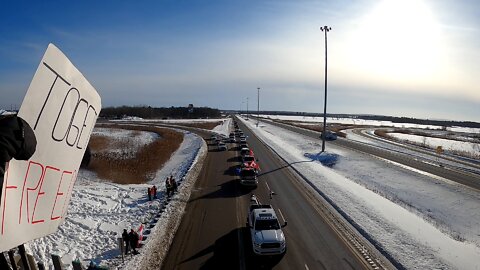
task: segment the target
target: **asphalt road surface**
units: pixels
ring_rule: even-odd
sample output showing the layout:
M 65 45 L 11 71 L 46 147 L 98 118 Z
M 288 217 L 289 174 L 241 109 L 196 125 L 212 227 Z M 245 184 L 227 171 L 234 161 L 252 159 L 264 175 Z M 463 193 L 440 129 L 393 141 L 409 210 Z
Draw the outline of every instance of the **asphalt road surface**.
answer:
M 247 142 L 254 151 L 260 165 L 259 184 L 256 189 L 245 189 L 240 186 L 234 172 L 235 167 L 239 165 L 236 148 L 229 144 L 229 151 L 216 151 L 215 146 L 210 145 L 203 169 L 195 185 L 184 216 L 161 269 L 327 269 L 365 269 L 365 263 L 341 239 L 322 217 L 303 186 L 285 163 L 277 157 L 240 123 L 242 129 L 248 137 Z M 283 256 L 253 256 L 249 233 L 246 227 L 247 210 L 251 193 L 255 194 L 261 202 L 272 204 L 280 218 L 280 223 L 284 224 L 282 217 L 288 221 L 288 225 L 282 229 L 286 235 L 287 251 Z M 269 196 L 273 190 L 276 195 Z

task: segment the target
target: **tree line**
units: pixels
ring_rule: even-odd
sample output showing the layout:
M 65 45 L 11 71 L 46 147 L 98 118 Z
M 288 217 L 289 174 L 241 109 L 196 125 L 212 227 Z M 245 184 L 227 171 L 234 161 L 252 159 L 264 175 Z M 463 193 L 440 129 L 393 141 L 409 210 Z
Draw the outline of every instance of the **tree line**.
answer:
M 221 116 L 221 112 L 217 109 L 206 107 L 195 107 L 191 108 L 185 107 L 163 107 L 157 108 L 149 106 L 122 106 L 118 107 L 106 107 L 101 110 L 100 117 L 110 119 L 120 119 L 126 116 L 140 117 L 146 119 L 184 119 L 207 118 L 217 118 Z

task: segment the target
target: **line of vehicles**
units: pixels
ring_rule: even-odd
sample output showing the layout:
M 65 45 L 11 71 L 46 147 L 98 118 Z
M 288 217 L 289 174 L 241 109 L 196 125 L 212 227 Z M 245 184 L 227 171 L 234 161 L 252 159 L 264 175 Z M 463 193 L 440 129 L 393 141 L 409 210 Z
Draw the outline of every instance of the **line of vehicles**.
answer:
M 278 218 L 273 207 L 268 204 L 261 204 L 253 193 L 250 199 L 250 205 L 249 205 L 246 225 L 248 229 L 252 245 L 252 250 L 255 255 L 283 255 L 286 251 L 286 240 L 281 227 L 287 226 L 286 220 L 283 225 L 280 225 Z M 247 144 L 246 137 L 239 128 L 235 120 L 234 123 L 234 131 L 228 137 L 234 140 L 238 136 L 239 152 L 241 163 L 239 170 L 239 181 L 242 186 L 252 187 L 256 188 L 258 184 L 258 175 L 260 167 L 253 151 Z
M 281 255 L 285 253 L 286 249 L 286 241 L 282 229 L 288 223 L 284 220 L 284 225 L 281 225 L 274 209 L 270 204 L 261 204 L 255 195 L 252 194 L 250 200 L 250 205 L 249 205 L 246 225 L 249 231 L 253 253 L 256 255 Z M 260 167 L 253 151 L 248 145 L 246 136 L 239 127 L 237 122 L 234 119 L 234 131 L 230 133 L 228 138 L 224 138 L 217 135 L 212 135 L 211 139 L 216 146 L 218 151 L 224 151 L 228 150 L 227 143 L 231 143 L 231 147 L 237 147 L 240 164 L 236 173 L 239 178 L 239 182 L 242 187 L 256 188 L 258 185 L 258 175 Z
M 211 139 L 216 146 L 218 151 L 227 151 L 228 149 L 227 143 L 236 144 L 239 150 L 239 158 L 241 163 L 236 173 L 239 177 L 239 181 L 241 185 L 255 188 L 259 184 L 257 179 L 260 168 L 258 161 L 255 157 L 253 150 L 250 149 L 247 142 L 245 134 L 239 129 L 238 124 L 234 121 L 234 131 L 230 133 L 228 138 L 223 138 L 215 134 L 211 135 Z

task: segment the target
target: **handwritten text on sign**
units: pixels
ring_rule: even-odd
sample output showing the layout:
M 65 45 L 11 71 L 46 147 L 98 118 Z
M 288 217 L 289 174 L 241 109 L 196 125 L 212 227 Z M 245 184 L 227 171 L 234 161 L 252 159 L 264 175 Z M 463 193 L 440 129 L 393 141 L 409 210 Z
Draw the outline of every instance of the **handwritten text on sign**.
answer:
M 26 120 L 34 130 L 37 140 L 37 148 L 35 153 L 29 161 L 19 161 L 13 160 L 8 164 L 4 180 L 0 206 L 0 251 L 4 251 L 23 243 L 55 232 L 64 220 L 80 164 L 101 107 L 100 98 L 95 90 L 63 53 L 54 46 L 50 44 L 36 72 L 25 97 L 18 115 Z

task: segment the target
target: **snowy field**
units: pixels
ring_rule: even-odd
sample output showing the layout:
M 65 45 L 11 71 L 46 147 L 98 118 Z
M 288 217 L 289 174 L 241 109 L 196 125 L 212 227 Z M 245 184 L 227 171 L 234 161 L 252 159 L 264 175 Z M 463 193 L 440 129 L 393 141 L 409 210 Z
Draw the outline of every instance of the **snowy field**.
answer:
M 167 176 L 172 175 L 178 180 L 185 176 L 195 162 L 200 149 L 205 147 L 203 139 L 192 133 L 178 130 L 184 133 L 184 139 L 178 150 L 174 153 L 170 159 L 156 174 L 155 178 L 147 184 L 126 185 L 116 184 L 100 179 L 92 172 L 85 170 L 80 170 L 73 192 L 67 217 L 56 233 L 31 242 L 26 245 L 27 251 L 35 256 L 38 260 L 48 264 L 46 269 L 53 269 L 50 257 L 51 254 L 59 255 L 64 263 L 71 269 L 71 261 L 77 259 L 87 263 L 93 261 L 98 264 L 106 265 L 113 269 L 122 269 L 122 265 L 117 247 L 117 237 L 121 237 L 123 229 L 136 229 L 143 223 L 147 224 L 157 218 L 159 224 L 166 224 L 170 218 L 170 213 L 175 212 L 168 207 L 159 217 L 160 210 L 165 198 L 164 194 L 165 190 L 164 181 Z M 129 130 L 99 128 L 94 130 L 95 134 L 100 134 L 118 139 L 127 139 L 134 145 L 147 144 L 159 136 L 149 132 L 136 132 L 134 137 Z M 158 187 L 158 199 L 149 202 L 147 198 L 147 188 L 154 185 Z M 127 256 L 127 263 L 133 257 Z M 151 234 L 156 233 L 153 227 Z M 148 245 L 149 237 L 144 244 Z M 141 254 L 134 257 L 142 256 L 142 249 Z
M 264 122 L 258 127 L 248 121 L 244 121 L 258 136 L 289 162 L 307 161 L 291 164 L 297 169 L 312 183 L 327 196 L 360 228 L 382 249 L 407 269 L 480 269 L 480 205 L 480 195 L 477 191 L 441 178 L 418 173 L 414 170 L 360 153 L 333 146 L 327 143 L 327 153 L 318 154 L 321 147 L 320 141 L 278 127 Z M 324 159 L 336 161 L 331 167 L 324 166 L 320 161 Z
M 441 126 L 420 125 L 403 123 L 393 123 L 389 121 L 379 121 L 348 118 L 327 118 L 327 123 L 332 123 L 376 127 L 387 127 L 406 128 L 419 131 L 434 136 L 442 136 L 446 139 L 415 135 L 408 135 L 400 133 L 396 133 L 392 132 L 388 134 L 400 140 L 423 144 L 424 143 L 429 147 L 434 149 L 438 146 L 442 146 L 443 150 L 450 151 L 454 151 L 454 153 L 465 153 L 466 156 L 476 158 L 480 157 L 480 129 L 474 128 L 447 127 L 445 131 Z M 261 115 L 261 117 L 268 119 L 275 119 L 292 121 L 306 125 L 323 123 L 323 117 L 293 116 L 271 115 Z M 356 140 L 371 143 L 371 140 L 361 138 L 352 134 L 351 130 L 345 130 L 348 139 L 355 137 Z M 373 134 L 374 128 L 367 130 L 374 136 L 379 137 Z
M 151 143 L 156 140 L 160 138 L 158 134 L 153 132 L 146 132 L 134 130 L 129 130 L 118 128 L 95 128 L 92 133 L 92 136 L 98 136 L 107 137 L 111 139 L 102 151 L 107 154 L 114 154 L 117 156 L 121 156 L 124 158 L 132 158 L 139 149 L 145 145 Z M 92 148 L 92 154 L 96 153 Z M 123 147 L 121 146 L 129 146 L 127 147 Z
M 368 120 L 357 118 L 337 118 L 327 117 L 327 123 L 331 123 L 351 125 L 374 126 L 405 128 L 433 129 L 437 129 L 439 130 L 443 128 L 442 126 L 429 125 L 425 125 L 406 123 L 394 123 L 390 121 L 386 121 Z M 274 119 L 290 121 L 310 123 L 323 123 L 323 117 L 301 116 L 277 115 L 260 115 L 260 117 L 270 119 Z M 459 132 L 470 133 L 475 133 L 480 134 L 480 128 L 449 127 L 447 127 L 447 131 Z
M 397 133 L 391 132 L 393 133 L 388 133 L 388 135 L 400 140 L 405 141 L 412 142 L 416 144 L 423 144 L 429 147 L 434 149 L 438 146 L 442 146 L 443 150 L 458 151 L 470 153 L 475 153 L 480 154 L 480 144 L 478 143 L 460 141 L 429 137 L 409 134 Z

